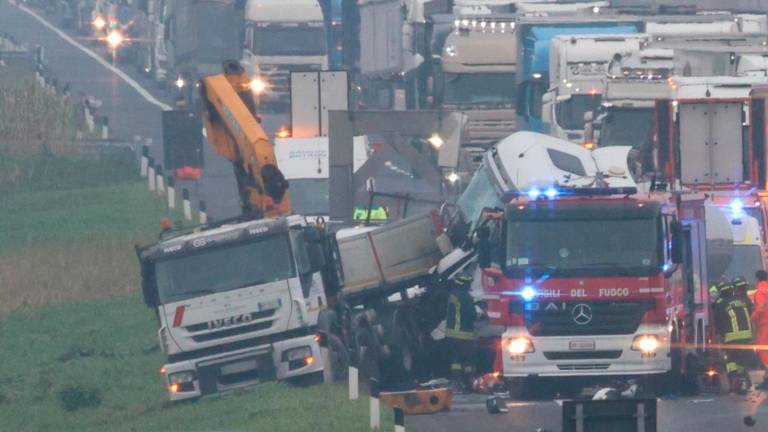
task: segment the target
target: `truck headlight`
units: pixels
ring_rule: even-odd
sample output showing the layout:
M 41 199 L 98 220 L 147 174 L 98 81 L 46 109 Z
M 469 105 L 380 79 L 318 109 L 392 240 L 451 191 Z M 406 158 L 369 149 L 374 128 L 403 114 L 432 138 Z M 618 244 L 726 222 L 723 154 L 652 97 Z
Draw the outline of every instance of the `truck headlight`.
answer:
M 195 375 L 193 371 L 183 371 L 169 374 L 168 377 L 169 382 L 171 385 L 176 384 L 183 384 L 191 382 L 195 380 Z
M 304 346 L 305 347 L 294 348 L 287 350 L 283 352 L 282 357 L 283 361 L 288 361 L 290 362 L 299 360 L 303 360 L 309 357 L 312 357 L 312 353 L 310 347 Z
M 631 349 L 635 351 L 640 351 L 642 354 L 647 355 L 655 354 L 660 344 L 658 337 L 654 335 L 639 335 L 635 337 L 631 346 Z
M 534 352 L 534 347 L 532 342 L 529 338 L 522 336 L 505 340 L 506 348 L 509 354 L 513 356 L 518 356 L 526 353 L 530 353 Z

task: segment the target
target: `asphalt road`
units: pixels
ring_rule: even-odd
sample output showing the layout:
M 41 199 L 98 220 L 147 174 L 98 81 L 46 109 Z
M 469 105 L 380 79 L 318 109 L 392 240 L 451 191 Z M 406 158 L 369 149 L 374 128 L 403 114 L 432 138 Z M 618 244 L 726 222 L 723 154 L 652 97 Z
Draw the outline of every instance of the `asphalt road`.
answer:
M 413 432 L 530 432 L 542 431 L 557 432 L 561 431 L 561 401 L 508 402 L 509 413 L 491 415 L 486 412 L 484 402 L 485 396 L 457 396 L 451 411 L 427 416 L 409 416 L 406 420 L 406 431 Z M 765 392 L 754 392 L 746 396 L 729 395 L 723 396 L 704 395 L 693 398 L 669 399 L 658 399 L 657 431 L 662 432 L 768 431 L 768 403 L 761 403 L 766 397 Z M 752 427 L 747 427 L 743 420 L 746 415 L 751 415 L 758 423 Z

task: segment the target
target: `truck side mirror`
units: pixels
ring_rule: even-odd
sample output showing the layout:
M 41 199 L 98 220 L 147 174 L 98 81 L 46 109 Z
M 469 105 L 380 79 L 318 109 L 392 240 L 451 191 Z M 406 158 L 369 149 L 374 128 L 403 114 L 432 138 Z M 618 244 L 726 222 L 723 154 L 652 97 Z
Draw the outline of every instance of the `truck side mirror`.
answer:
M 553 112 L 555 108 L 556 102 L 556 95 L 554 91 L 545 93 L 542 97 L 542 119 L 543 123 L 550 124 L 553 122 L 554 115 Z
M 672 242 L 670 254 L 671 261 L 675 264 L 683 264 L 683 251 L 684 243 L 683 226 L 677 221 L 672 223 L 671 228 L 671 240 Z
M 490 229 L 486 226 L 478 227 L 476 234 L 477 236 L 477 261 L 480 268 L 489 268 L 491 265 L 491 256 L 490 233 Z

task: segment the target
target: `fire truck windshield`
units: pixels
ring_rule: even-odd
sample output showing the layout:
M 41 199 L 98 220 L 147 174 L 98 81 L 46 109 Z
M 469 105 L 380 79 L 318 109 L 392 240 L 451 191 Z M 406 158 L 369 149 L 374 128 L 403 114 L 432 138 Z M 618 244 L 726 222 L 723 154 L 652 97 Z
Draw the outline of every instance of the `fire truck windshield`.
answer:
M 660 242 L 660 222 L 656 216 L 647 217 L 617 218 L 606 207 L 605 212 L 609 218 L 563 218 L 557 217 L 535 220 L 509 220 L 507 226 L 506 270 L 513 277 L 522 277 L 534 275 L 565 276 L 649 276 L 659 272 L 662 253 Z
M 155 264 L 155 277 L 161 302 L 165 304 L 199 296 L 238 289 L 291 278 L 295 273 L 288 235 L 282 234 L 268 236 L 243 244 L 213 248 L 205 248 L 194 254 L 160 261 Z

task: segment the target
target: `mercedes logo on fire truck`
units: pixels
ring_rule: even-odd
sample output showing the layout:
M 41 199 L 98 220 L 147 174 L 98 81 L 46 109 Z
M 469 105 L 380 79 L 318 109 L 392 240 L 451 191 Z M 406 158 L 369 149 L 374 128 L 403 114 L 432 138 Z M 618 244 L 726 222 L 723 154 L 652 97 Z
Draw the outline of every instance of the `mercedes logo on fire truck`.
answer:
M 582 303 L 578 304 L 572 309 L 571 314 L 574 322 L 579 325 L 584 325 L 588 324 L 592 321 L 593 317 L 593 312 L 590 306 Z

